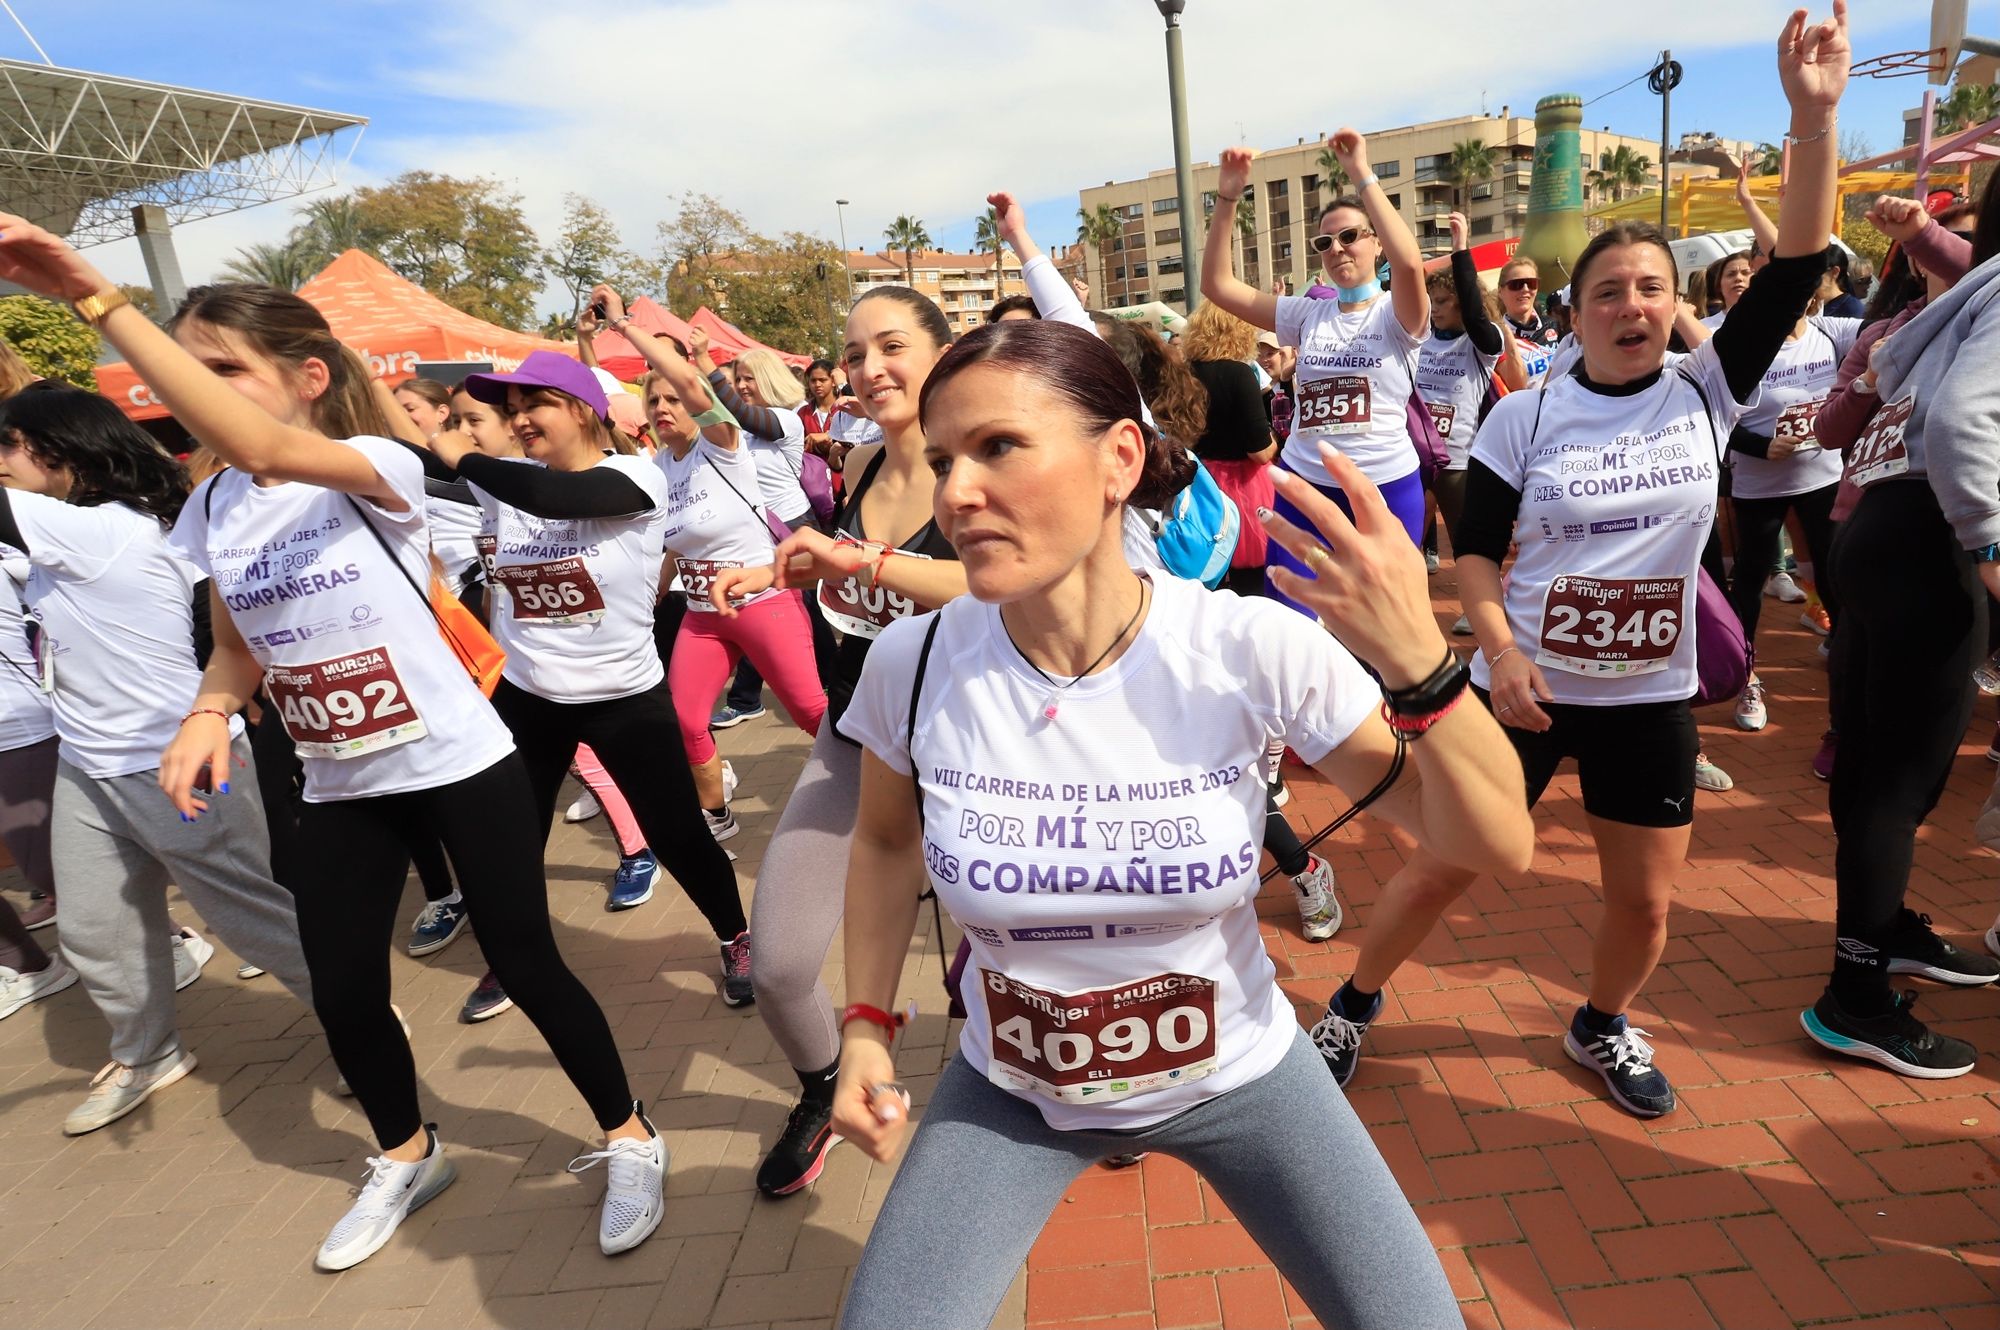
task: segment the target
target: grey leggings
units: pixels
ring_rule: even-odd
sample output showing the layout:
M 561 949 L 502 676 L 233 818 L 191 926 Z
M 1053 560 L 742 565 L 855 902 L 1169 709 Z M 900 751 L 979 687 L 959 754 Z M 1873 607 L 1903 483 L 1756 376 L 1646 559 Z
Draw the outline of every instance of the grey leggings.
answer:
M 757 1008 L 792 1067 L 801 1071 L 817 1071 L 831 1065 L 839 1055 L 831 996 L 820 976 L 843 914 L 845 874 L 858 805 L 862 750 L 835 735 L 831 719 L 821 727 L 763 859 L 752 904 L 751 929 L 756 951 Z
M 1110 1154 L 1150 1150 L 1183 1160 L 1208 1181 L 1325 1326 L 1463 1330 L 1463 1318 L 1435 1251 L 1381 1156 L 1305 1034 L 1298 1031 L 1284 1060 L 1268 1074 L 1149 1128 L 1133 1131 L 1061 1131 L 1048 1127 L 1036 1106 L 989 1083 L 957 1055 L 946 1065 L 865 1247 L 843 1308 L 842 1330 L 908 1326 L 985 1328 L 1064 1191 L 1084 1170 Z

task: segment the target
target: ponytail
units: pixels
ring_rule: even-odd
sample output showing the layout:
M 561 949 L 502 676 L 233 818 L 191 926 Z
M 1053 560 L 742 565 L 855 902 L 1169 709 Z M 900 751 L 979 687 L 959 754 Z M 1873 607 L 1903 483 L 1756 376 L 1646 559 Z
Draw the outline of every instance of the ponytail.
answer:
M 1174 498 L 1192 482 L 1195 476 L 1196 460 L 1193 454 L 1142 420 L 1140 427 L 1147 444 L 1146 458 L 1141 475 L 1126 503 L 1136 507 L 1159 510 L 1170 508 Z

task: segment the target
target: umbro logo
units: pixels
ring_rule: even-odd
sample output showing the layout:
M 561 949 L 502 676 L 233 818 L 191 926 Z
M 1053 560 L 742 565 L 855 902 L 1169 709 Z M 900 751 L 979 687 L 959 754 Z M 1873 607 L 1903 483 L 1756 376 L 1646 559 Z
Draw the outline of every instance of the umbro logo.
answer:
M 1873 964 L 1872 958 L 1879 955 L 1879 949 L 1853 938 L 1841 937 L 1836 940 L 1839 958 L 1867 964 Z

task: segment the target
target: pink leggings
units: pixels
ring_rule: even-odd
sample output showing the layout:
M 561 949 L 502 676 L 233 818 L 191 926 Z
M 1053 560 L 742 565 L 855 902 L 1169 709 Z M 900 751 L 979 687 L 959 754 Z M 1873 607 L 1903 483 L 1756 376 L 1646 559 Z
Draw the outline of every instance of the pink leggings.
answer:
M 589 746 L 580 744 L 576 750 L 573 765 L 576 775 L 595 797 L 603 808 L 619 844 L 622 855 L 631 856 L 646 848 L 647 843 L 626 800 Z
M 791 590 L 747 606 L 733 619 L 712 612 L 692 611 L 682 620 L 669 665 L 669 683 L 689 761 L 697 766 L 713 758 L 716 750 L 708 725 L 714 706 L 740 659 L 745 654 L 773 688 L 788 714 L 806 733 L 816 735 L 827 704 L 818 676 L 807 611 L 799 591 Z

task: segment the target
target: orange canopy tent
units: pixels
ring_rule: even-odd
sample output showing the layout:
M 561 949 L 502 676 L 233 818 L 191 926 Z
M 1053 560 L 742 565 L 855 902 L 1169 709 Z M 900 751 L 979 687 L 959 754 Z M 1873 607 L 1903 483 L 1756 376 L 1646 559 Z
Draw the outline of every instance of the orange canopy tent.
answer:
M 621 331 L 607 329 L 598 334 L 592 345 L 600 366 L 623 382 L 637 382 L 645 375 L 647 367 L 627 335 Z M 687 344 L 690 324 L 647 297 L 641 296 L 628 303 L 627 310 L 632 325 L 647 334 L 672 336 Z
M 503 328 L 462 312 L 389 269 L 381 261 L 358 250 L 348 250 L 300 288 L 298 294 L 321 311 L 337 337 L 361 356 L 375 377 L 399 380 L 409 376 L 420 361 L 488 361 L 504 372 L 513 370 L 533 350 L 552 350 L 574 357 L 576 347 Z M 158 419 L 169 414 L 126 363 L 98 366 L 99 390 L 135 420 Z
M 796 368 L 802 368 L 810 364 L 811 357 L 785 352 L 756 341 L 703 305 L 687 321 L 706 332 L 710 338 L 712 359 L 719 365 L 728 363 L 744 352 L 753 349 L 771 350 L 788 364 Z

